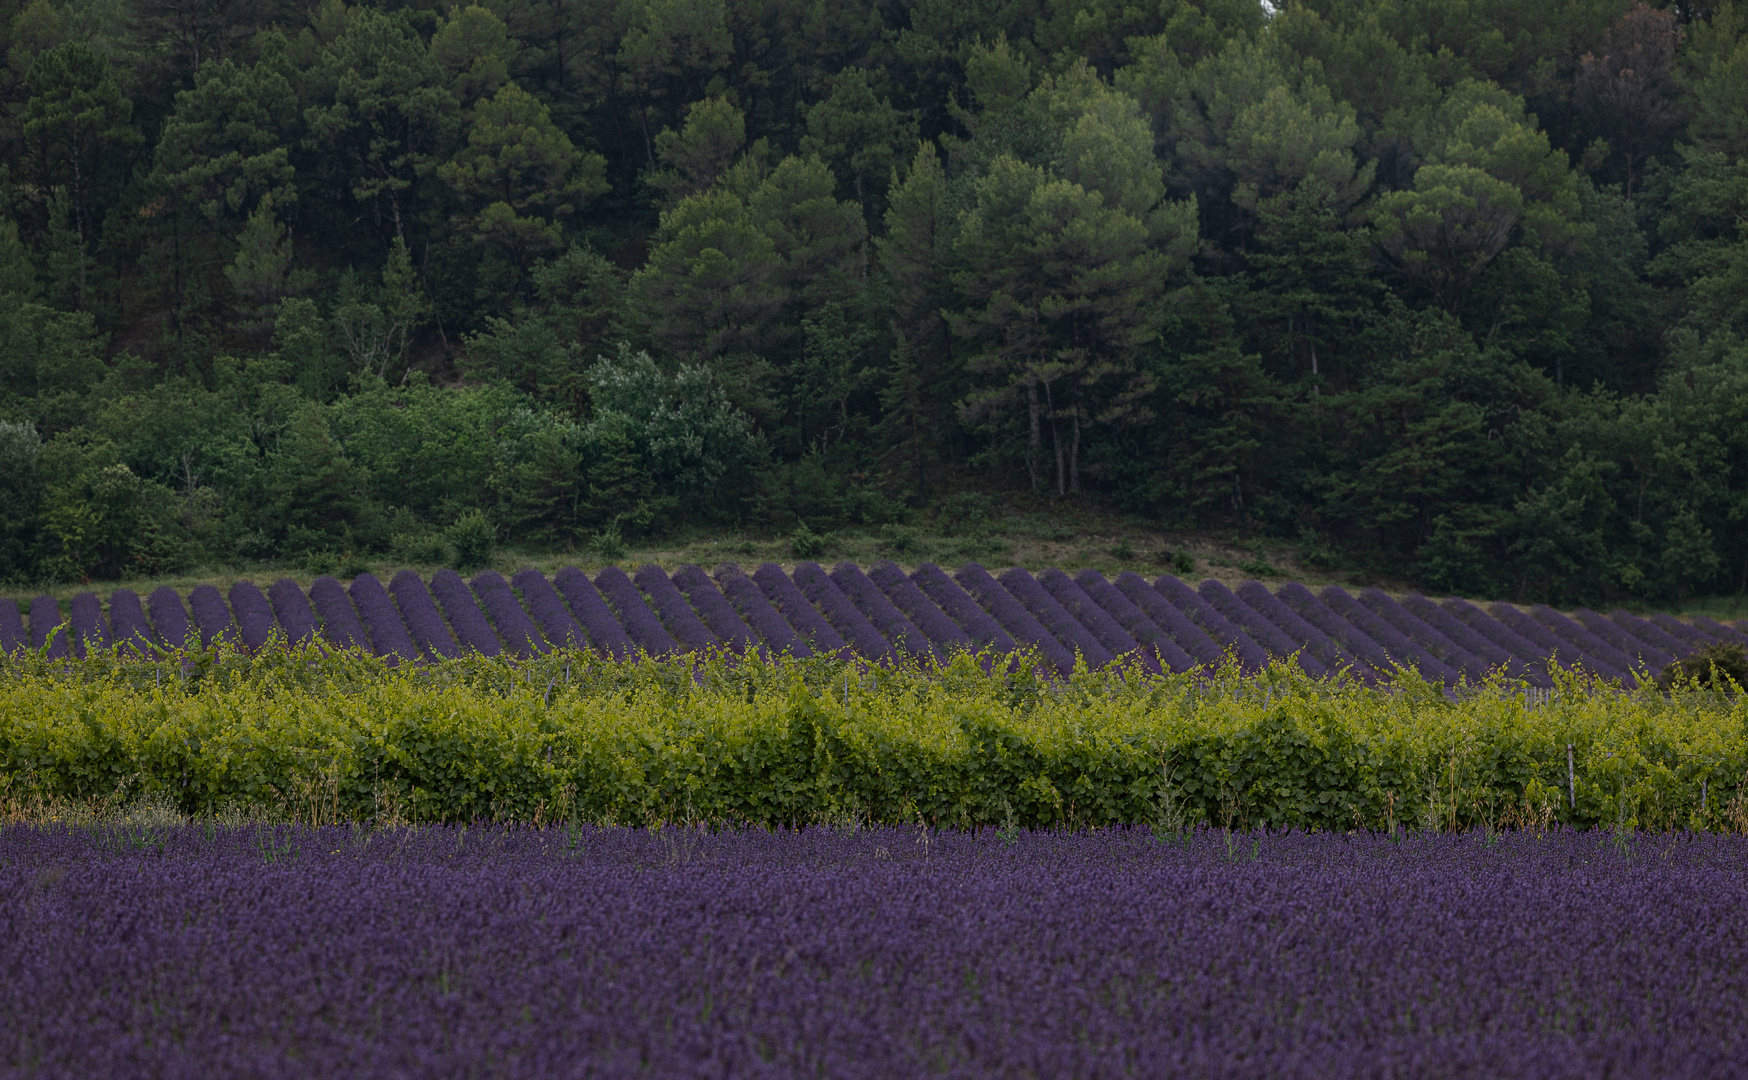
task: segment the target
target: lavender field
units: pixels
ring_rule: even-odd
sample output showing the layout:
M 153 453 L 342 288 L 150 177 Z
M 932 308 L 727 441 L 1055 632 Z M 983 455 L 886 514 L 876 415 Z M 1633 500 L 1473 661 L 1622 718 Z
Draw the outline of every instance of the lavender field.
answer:
M 1416 596 L 1399 600 L 1373 588 L 1353 594 L 1333 585 L 1316 593 L 1294 582 L 1274 592 L 1253 581 L 1233 590 L 1212 579 L 1194 587 L 1168 575 L 1150 582 L 1130 572 L 1109 580 L 1095 572 L 1005 570 L 998 577 L 971 563 L 951 575 L 929 563 L 908 574 L 889 561 L 866 569 L 844 562 L 830 571 L 806 561 L 789 573 L 768 562 L 749 575 L 731 563 L 711 574 L 689 565 L 671 575 L 650 564 L 629 575 L 614 566 L 591 576 L 571 567 L 549 579 L 528 569 L 508 578 L 488 570 L 467 581 L 447 569 L 426 580 L 406 570 L 386 585 L 367 573 L 346 585 L 324 576 L 306 591 L 286 579 L 265 592 L 244 580 L 223 593 L 213 586 L 196 587 L 187 598 L 162 587 L 144 600 L 126 588 L 114 590 L 107 605 L 90 591 L 73 597 L 66 612 L 47 594 L 28 602 L 28 624 L 15 604 L 0 602 L 0 650 L 40 649 L 52 658 L 112 648 L 147 651 L 154 645 L 230 643 L 254 651 L 275 640 L 299 643 L 317 639 L 398 661 L 448 659 L 463 654 L 533 656 L 555 648 L 582 647 L 616 658 L 721 649 L 792 655 L 853 654 L 867 660 L 942 659 L 959 650 L 1030 648 L 1064 674 L 1081 658 L 1095 669 L 1119 660 L 1155 671 L 1184 672 L 1233 654 L 1249 672 L 1289 654 L 1313 677 L 1342 671 L 1369 683 L 1410 667 L 1428 681 L 1448 684 L 1498 671 L 1546 688 L 1551 663 L 1629 682 L 1713 643 L 1748 644 L 1748 631 L 1707 619 L 1581 610 L 1575 613 Z
M 1747 842 L 1742 837 L 1589 833 L 1321 834 L 867 830 L 705 831 L 132 827 L 103 829 L 7 827 L 0 843 L 0 1074 L 43 1077 L 570 1076 L 802 1077 L 1724 1077 L 1748 1074 Z

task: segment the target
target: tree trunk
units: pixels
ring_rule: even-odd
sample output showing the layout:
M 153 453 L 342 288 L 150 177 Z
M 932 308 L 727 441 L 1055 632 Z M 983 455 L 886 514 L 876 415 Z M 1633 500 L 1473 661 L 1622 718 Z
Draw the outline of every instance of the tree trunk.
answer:
M 1029 437 L 1027 463 L 1032 491 L 1036 492 L 1039 486 L 1038 457 L 1041 447 L 1041 427 L 1040 406 L 1036 378 L 1028 375 L 1027 382 L 1029 417 Z
M 1072 439 L 1070 451 L 1070 467 L 1071 491 L 1077 495 L 1081 492 L 1079 477 L 1078 460 L 1082 429 L 1077 405 L 1073 411 L 1072 420 Z

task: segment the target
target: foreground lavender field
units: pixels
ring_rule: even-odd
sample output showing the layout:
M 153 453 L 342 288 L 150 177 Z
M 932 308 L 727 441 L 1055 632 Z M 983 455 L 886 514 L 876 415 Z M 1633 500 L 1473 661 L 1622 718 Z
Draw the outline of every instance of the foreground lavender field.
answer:
M 1384 836 L 1196 834 L 1156 840 L 1146 832 L 932 834 L 911 829 L 728 834 L 649 830 L 11 829 L 0 838 L 0 1070 L 30 1076 L 1042 1076 L 1322 1077 L 1327 1076 L 1717 1077 L 1748 1074 L 1747 840 L 1724 837 L 1611 838 L 1602 833 Z

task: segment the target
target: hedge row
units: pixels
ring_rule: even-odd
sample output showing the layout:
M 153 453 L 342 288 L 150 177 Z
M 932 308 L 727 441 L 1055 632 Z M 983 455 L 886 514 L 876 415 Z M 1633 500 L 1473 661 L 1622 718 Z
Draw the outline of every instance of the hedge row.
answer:
M 524 661 L 475 657 L 401 669 L 321 647 L 249 657 L 220 649 L 153 663 L 76 664 L 8 660 L 0 672 L 0 783 L 9 801 L 170 799 L 188 814 L 257 813 L 311 820 L 702 822 L 771 826 L 852 820 L 945 827 L 1146 824 L 1333 829 L 1462 828 L 1552 824 L 1747 830 L 1748 708 L 1739 697 L 1594 684 L 1557 671 L 1552 692 L 1496 681 L 1454 698 L 1427 683 L 1376 689 L 1315 679 L 1284 663 L 1249 677 L 1230 667 L 1215 678 L 1088 671 L 1046 680 L 1025 656 L 1004 665 L 967 656 L 928 669 L 855 666 L 829 660 L 765 662 L 756 656 L 628 663 L 562 650 Z

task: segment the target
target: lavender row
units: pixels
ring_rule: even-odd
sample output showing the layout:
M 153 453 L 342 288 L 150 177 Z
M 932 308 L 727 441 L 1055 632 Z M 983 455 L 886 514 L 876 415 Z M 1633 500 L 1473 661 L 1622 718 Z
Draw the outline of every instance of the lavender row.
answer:
M 267 594 L 243 580 L 225 594 L 208 584 L 194 588 L 186 606 L 172 589 L 158 589 L 144 606 L 131 590 L 115 590 L 107 621 L 96 593 L 80 593 L 63 610 L 50 595 L 32 600 L 28 628 L 13 604 L 0 605 L 0 648 L 38 647 L 54 658 L 120 646 L 144 652 L 156 643 L 231 641 L 253 651 L 277 639 L 301 643 L 319 634 L 330 644 L 401 660 L 450 658 L 465 652 L 533 654 L 554 646 L 588 648 L 618 658 L 725 646 L 799 656 L 847 650 L 876 661 L 906 655 L 942 658 L 968 647 L 1035 648 L 1048 663 L 1066 673 L 1079 655 L 1095 667 L 1115 661 L 1180 672 L 1219 662 L 1229 648 L 1246 669 L 1257 670 L 1273 656 L 1293 655 L 1314 676 L 1344 669 L 1361 678 L 1386 677 L 1401 664 L 1436 682 L 1479 679 L 1493 669 L 1545 685 L 1550 660 L 1616 678 L 1650 671 L 1711 641 L 1748 640 L 1738 630 L 1707 620 L 1582 611 L 1569 618 L 1542 606 L 1526 614 L 1506 604 L 1484 611 L 1460 599 L 1393 598 L 1373 588 L 1355 596 L 1331 586 L 1319 596 L 1294 583 L 1275 593 L 1252 581 L 1234 591 L 1212 580 L 1193 588 L 1169 575 L 1151 584 L 1131 573 L 1110 581 L 1095 573 L 1005 571 L 999 582 L 974 563 L 960 569 L 957 582 L 931 563 L 908 575 L 889 561 L 864 570 L 846 562 L 829 571 L 806 562 L 792 576 L 766 563 L 750 577 L 731 564 L 719 568 L 715 579 L 694 565 L 670 576 L 655 566 L 640 567 L 634 578 L 612 567 L 591 578 L 569 567 L 550 580 L 534 570 L 520 571 L 511 582 L 488 570 L 468 583 L 449 570 L 426 582 L 405 570 L 387 588 L 367 573 L 345 588 L 332 578 L 318 578 L 307 595 L 290 580 L 276 581 Z

